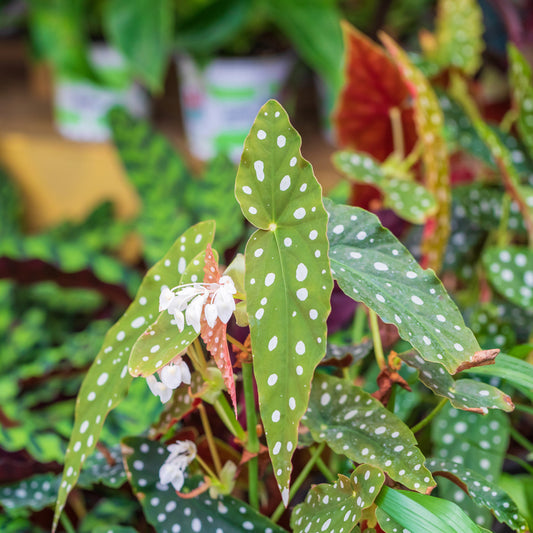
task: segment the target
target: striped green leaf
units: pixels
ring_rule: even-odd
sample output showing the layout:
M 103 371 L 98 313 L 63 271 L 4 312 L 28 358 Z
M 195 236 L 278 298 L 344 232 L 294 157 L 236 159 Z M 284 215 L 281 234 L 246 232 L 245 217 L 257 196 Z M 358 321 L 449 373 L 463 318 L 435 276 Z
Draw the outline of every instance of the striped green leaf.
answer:
M 166 285 L 172 287 L 178 274 L 184 271 L 187 265 L 197 253 L 196 247 L 211 242 L 214 232 L 214 223 L 206 222 L 192 227 L 181 236 L 162 259 L 148 271 L 134 300 L 120 319 L 110 329 L 105 336 L 103 345 L 94 362 L 86 375 L 79 392 L 76 407 L 75 421 L 66 455 L 63 475 L 56 506 L 54 524 L 54 530 L 68 495 L 78 478 L 82 464 L 95 448 L 107 414 L 119 404 L 126 394 L 131 382 L 131 369 L 128 365 L 129 354 L 141 331 L 142 327 L 154 320 L 158 313 L 159 297 L 162 286 Z
M 307 407 L 311 381 L 315 368 L 323 357 L 326 349 L 326 320 L 330 310 L 329 300 L 333 285 L 328 258 L 327 215 L 322 203 L 321 189 L 309 164 L 300 154 L 301 138 L 290 124 L 287 114 L 278 102 L 271 100 L 261 108 L 245 142 L 243 154 L 236 181 L 236 197 L 246 218 L 258 229 L 249 240 L 245 252 L 246 274 L 245 282 L 254 367 L 258 389 L 260 410 L 272 463 L 284 502 L 288 501 L 292 456 L 297 442 L 298 424 Z
M 304 422 L 309 428 L 316 442 L 326 442 L 331 449 L 358 463 L 365 463 L 383 470 L 393 479 L 414 490 L 424 492 L 435 485 L 430 473 L 424 466 L 425 459 L 418 448 L 415 437 L 405 424 L 378 401 L 358 387 L 334 377 L 317 374 L 314 379 L 309 408 L 304 418 Z
M 314 531 L 343 531 L 351 533 L 361 519 L 363 510 L 372 506 L 384 483 L 385 477 L 380 469 L 365 464 L 359 466 L 349 478 L 339 474 L 339 479 L 333 484 L 321 484 L 313 487 L 309 492 L 304 503 L 296 506 L 291 516 L 291 523 L 294 533 L 309 533 L 312 527 Z
M 442 364 L 452 374 L 465 367 L 475 365 L 477 360 L 491 355 L 481 351 L 473 334 L 465 325 L 461 314 L 432 270 L 423 270 L 403 245 L 389 231 L 382 227 L 376 216 L 361 209 L 347 206 L 338 206 L 327 200 L 326 206 L 330 215 L 328 230 L 332 273 L 345 294 L 373 309 L 385 322 L 396 324 L 401 337 L 409 342 L 425 360 Z

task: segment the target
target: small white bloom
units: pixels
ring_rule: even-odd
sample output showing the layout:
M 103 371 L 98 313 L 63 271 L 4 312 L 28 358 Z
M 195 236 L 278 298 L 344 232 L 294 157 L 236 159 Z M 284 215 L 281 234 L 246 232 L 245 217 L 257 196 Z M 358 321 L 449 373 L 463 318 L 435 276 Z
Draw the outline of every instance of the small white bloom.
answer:
M 172 389 L 168 387 L 163 383 L 156 379 L 155 375 L 151 375 L 146 378 L 147 383 L 151 391 L 154 395 L 159 397 L 162 403 L 165 403 L 169 401 L 172 395 Z
M 181 366 L 170 363 L 163 367 L 160 373 L 161 380 L 167 387 L 171 389 L 175 389 L 179 387 L 182 382 Z
M 221 286 L 216 293 L 214 301 L 217 311 L 218 316 L 222 322 L 226 324 L 235 310 L 235 302 L 233 297 L 231 293 L 226 286 Z
M 215 325 L 216 321 L 218 317 L 217 308 L 215 304 L 206 304 L 204 310 L 205 317 L 208 325 L 212 329 Z
M 200 323 L 202 311 L 205 304 L 208 296 L 207 289 L 204 294 L 200 294 L 193 299 L 189 304 L 185 312 L 185 318 L 187 324 L 193 326 L 196 333 L 200 333 L 201 325 Z
M 188 365 L 182 360 L 181 360 L 176 364 L 180 367 L 182 383 L 189 384 L 191 383 L 191 374 Z
M 161 290 L 161 292 L 159 300 L 159 311 L 161 312 L 168 309 L 170 304 L 174 300 L 175 296 L 175 295 L 167 286 L 163 286 Z
M 159 471 L 160 483 L 164 485 L 171 483 L 176 491 L 180 491 L 183 486 L 184 482 L 184 477 L 183 470 L 176 464 L 168 463 L 170 464 L 164 463 L 161 467 Z
M 174 313 L 174 318 L 178 328 L 180 332 L 182 332 L 184 328 L 185 324 L 185 318 L 183 312 L 177 309 Z
M 179 441 L 174 444 L 169 445 L 167 448 L 170 454 L 159 470 L 160 483 L 167 486 L 170 482 L 174 486 L 175 490 L 180 491 L 184 483 L 184 476 L 183 472 L 196 456 L 197 450 L 196 445 L 191 441 Z

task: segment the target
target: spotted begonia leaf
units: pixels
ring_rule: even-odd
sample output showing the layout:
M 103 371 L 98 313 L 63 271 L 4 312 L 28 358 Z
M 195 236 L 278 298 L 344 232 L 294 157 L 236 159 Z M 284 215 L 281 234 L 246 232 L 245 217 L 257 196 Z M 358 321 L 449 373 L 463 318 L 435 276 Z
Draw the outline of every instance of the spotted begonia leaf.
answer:
M 513 44 L 509 43 L 508 48 L 508 53 L 510 61 L 510 77 L 513 105 L 518 112 L 517 127 L 521 138 L 528 148 L 530 156 L 533 156 L 533 77 L 530 64 Z
M 298 437 L 298 423 L 307 408 L 311 381 L 315 368 L 324 356 L 326 349 L 326 320 L 330 311 L 330 296 L 333 286 L 328 258 L 327 215 L 322 203 L 321 189 L 313 174 L 312 167 L 300 154 L 301 138 L 290 124 L 287 114 L 278 102 L 270 100 L 260 110 L 245 144 L 236 182 L 236 196 L 247 219 L 259 229 L 250 238 L 245 252 L 246 272 L 245 280 L 254 369 L 258 390 L 260 410 L 274 471 L 285 503 L 288 499 L 292 457 Z
M 425 54 L 428 58 L 442 67 L 454 66 L 463 70 L 466 74 L 473 75 L 479 70 L 482 60 L 482 53 L 484 49 L 484 43 L 482 37 L 484 31 L 481 8 L 476 0 L 439 0 L 436 21 L 436 32 L 434 36 L 423 34 L 420 41 Z
M 266 533 L 285 533 L 284 529 L 278 526 L 252 508 L 241 501 L 230 496 L 221 496 L 212 499 L 206 492 L 189 499 L 181 499 L 171 485 L 164 485 L 159 482 L 159 470 L 169 453 L 165 448 L 156 442 L 137 437 L 124 439 L 124 452 L 129 480 L 133 490 L 142 505 L 146 519 L 155 529 L 157 533 L 199 532 L 208 533 L 241 533 L 245 530 Z M 197 487 L 199 478 L 189 478 L 181 492 L 186 492 Z
M 491 411 L 486 415 L 465 412 L 446 406 L 437 416 L 431 427 L 431 437 L 434 444 L 434 454 L 436 458 L 460 464 L 464 468 L 477 472 L 489 481 L 497 481 L 500 474 L 509 439 L 509 420 L 506 415 L 498 411 Z M 448 480 L 440 480 L 439 485 L 439 494 L 460 505 L 473 519 L 478 520 L 481 525 L 490 526 L 491 520 L 490 514 L 486 509 L 482 509 L 468 498 L 465 493 Z
M 330 215 L 328 230 L 332 272 L 340 287 L 348 296 L 363 303 L 375 311 L 384 322 L 396 324 L 401 337 L 410 342 L 425 360 L 440 363 L 451 373 L 472 365 L 485 357 L 471 331 L 466 327 L 459 311 L 432 270 L 423 270 L 396 237 L 381 225 L 376 216 L 362 209 L 346 206 L 338 206 L 326 200 L 326 206 Z
M 101 483 L 107 486 L 116 488 L 121 486 L 126 480 L 126 475 L 123 464 L 121 451 L 117 446 L 107 450 L 107 456 L 102 453 L 98 450 L 89 457 L 85 463 L 82 471 L 79 476 L 78 485 L 85 487 L 92 487 L 93 484 Z
M 344 173 L 352 180 L 373 185 L 382 191 L 384 198 L 384 206 L 393 210 L 401 217 L 410 222 L 417 224 L 421 224 L 432 214 L 436 211 L 436 202 L 432 194 L 412 179 L 394 178 L 394 171 L 386 172 L 380 167 L 378 162 L 369 156 L 350 151 L 341 151 L 334 154 L 333 161 L 336 167 Z
M 134 300 L 123 315 L 106 334 L 103 345 L 81 386 L 76 406 L 75 421 L 66 455 L 63 476 L 58 496 L 54 518 L 54 531 L 69 493 L 76 482 L 83 462 L 96 446 L 105 419 L 108 413 L 122 401 L 131 383 L 127 361 L 128 355 L 139 334 L 139 329 L 157 316 L 160 290 L 163 285 L 172 286 L 180 270 L 184 270 L 196 247 L 202 243 L 204 247 L 213 237 L 215 225 L 211 222 L 203 222 L 192 227 L 181 236 L 162 259 L 147 272 Z
M 372 466 L 364 464 L 358 467 L 349 478 L 339 474 L 338 479 L 334 484 L 322 484 L 312 487 L 303 503 L 296 506 L 291 516 L 291 523 L 294 533 L 307 533 L 311 530 L 333 532 L 341 531 L 351 533 L 360 520 L 363 510 L 371 506 L 379 493 L 385 481 L 385 477 L 382 471 Z
M 146 377 L 161 369 L 187 348 L 198 336 L 193 327 L 186 324 L 181 333 L 175 320 L 167 311 L 162 311 L 156 321 L 148 327 L 136 341 L 130 354 L 129 365 L 130 372 L 134 377 L 139 376 Z M 189 254 L 187 263 L 182 263 L 178 274 L 170 287 L 195 282 L 202 278 L 205 254 L 206 242 L 202 240 L 189 245 L 189 250 L 193 257 Z M 180 250 L 185 248 L 185 244 L 180 244 Z
M 407 55 L 391 38 L 382 33 L 381 38 L 385 45 L 396 61 L 412 96 L 414 100 L 414 117 L 419 141 L 422 145 L 422 160 L 424 167 L 424 183 L 427 189 L 437 199 L 438 209 L 434 216 L 426 223 L 422 245 L 423 259 L 423 265 L 432 268 L 438 272 L 441 266 L 450 231 L 450 217 L 451 199 L 449 179 L 449 169 L 447 147 L 442 132 L 444 117 L 438 99 L 429 82 L 419 70 L 412 64 Z
M 393 479 L 414 490 L 424 492 L 434 486 L 434 482 L 428 470 L 423 466 L 425 458 L 417 447 L 415 437 L 405 424 L 378 401 L 358 387 L 334 377 L 317 374 L 314 379 L 308 411 L 304 418 L 304 422 L 309 428 L 315 441 L 321 442 L 325 441 L 332 450 L 358 463 L 365 463 L 382 469 Z
M 163 411 L 158 421 L 151 428 L 149 434 L 149 438 L 155 438 L 166 433 L 172 425 L 179 421 L 188 414 L 196 409 L 201 402 L 200 398 L 195 395 L 201 390 L 205 383 L 201 375 L 197 372 L 192 372 L 190 388 L 184 385 L 179 387 L 174 391 L 170 401 L 166 403 Z
M 223 322 L 217 317 L 215 325 L 210 329 L 204 314 L 202 314 L 201 323 L 201 336 L 221 373 L 233 404 L 237 416 L 237 403 L 235 385 L 232 362 L 230 357 L 226 335 L 227 324 Z M 204 283 L 218 283 L 220 276 L 217 263 L 210 246 L 206 249 L 204 273 Z
M 21 481 L 0 487 L 0 505 L 7 510 L 12 510 L 22 508 L 27 508 L 38 511 L 47 507 L 55 502 L 60 482 L 60 477 L 50 473 L 38 474 Z
M 494 288 L 501 294 L 514 303 L 526 309 L 531 309 L 533 306 L 533 252 L 527 248 L 518 246 L 508 246 L 504 248 L 496 247 L 491 247 L 486 249 L 483 254 L 482 259 L 487 277 Z
M 492 346 L 504 350 L 510 349 L 516 345 L 517 335 L 510 317 L 502 317 L 497 305 L 491 302 L 484 302 L 475 306 L 469 318 L 469 323 L 472 330 L 475 334 L 482 347 L 487 347 Z M 501 353 L 496 360 L 499 364 L 501 361 L 502 354 Z
M 412 352 L 401 353 L 400 357 L 409 365 L 419 370 L 419 379 L 437 395 L 448 398 L 453 406 L 459 409 L 481 413 L 487 413 L 489 409 L 500 409 L 504 411 L 513 411 L 513 404 L 510 397 L 494 386 L 470 379 L 462 379 L 454 380 L 445 370 L 442 365 L 425 361 L 418 355 Z
M 527 523 L 520 513 L 517 506 L 507 493 L 500 488 L 494 483 L 489 481 L 477 472 L 466 468 L 462 464 L 458 464 L 452 461 L 447 461 L 435 459 L 430 459 L 426 462 L 426 466 L 432 471 L 434 475 L 446 477 L 468 494 L 469 494 L 475 503 L 490 510 L 492 513 L 500 522 L 505 523 L 515 531 L 524 531 L 527 527 Z
M 323 365 L 342 366 L 347 366 L 358 362 L 370 354 L 373 349 L 373 344 L 370 339 L 359 344 L 353 345 L 339 345 L 328 343 L 327 348 L 326 355 L 322 362 Z
M 343 23 L 346 53 L 345 74 L 346 83 L 339 100 L 338 106 L 334 114 L 334 120 L 338 141 L 340 146 L 366 152 L 381 161 L 385 160 L 394 150 L 391 120 L 389 113 L 395 107 L 400 113 L 406 153 L 410 152 L 416 141 L 416 136 L 413 118 L 413 109 L 409 102 L 409 90 L 398 69 L 381 47 L 376 44 L 363 34 L 347 23 Z
M 499 188 L 489 187 L 476 183 L 471 184 L 455 187 L 453 193 L 454 203 L 456 203 L 454 210 L 459 209 L 469 219 L 481 227 L 487 230 L 498 229 L 502 213 L 502 207 L 504 196 L 504 191 Z M 520 234 L 525 233 L 525 226 L 518 205 L 513 201 L 509 205 L 508 224 L 508 228 Z

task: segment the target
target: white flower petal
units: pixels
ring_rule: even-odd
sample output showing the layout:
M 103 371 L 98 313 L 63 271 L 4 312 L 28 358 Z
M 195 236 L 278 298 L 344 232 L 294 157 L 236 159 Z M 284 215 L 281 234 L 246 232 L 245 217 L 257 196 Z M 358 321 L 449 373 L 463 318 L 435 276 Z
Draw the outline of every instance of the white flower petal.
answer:
M 218 316 L 223 323 L 227 323 L 231 317 L 235 309 L 235 302 L 233 298 L 232 294 L 226 291 L 226 287 L 222 286 L 217 292 L 214 301 L 215 306 L 216 304 L 217 312 Z
M 180 491 L 182 489 L 184 482 L 184 476 L 183 472 L 179 469 L 174 477 L 171 482 L 173 486 L 176 491 Z
M 237 291 L 235 287 L 234 282 L 232 278 L 228 276 L 222 276 L 219 280 L 219 284 L 224 287 L 225 291 L 230 294 L 235 294 Z
M 161 290 L 159 301 L 159 311 L 161 312 L 168 309 L 170 304 L 173 300 L 175 297 L 174 293 L 166 286 L 163 286 Z
M 173 389 L 169 388 L 164 384 L 160 382 L 156 385 L 158 385 L 158 396 L 159 396 L 162 403 L 167 403 L 170 399 L 172 395 Z
M 177 365 L 179 366 L 181 372 L 181 376 L 182 382 L 186 384 L 190 384 L 191 382 L 191 374 L 188 366 L 185 362 L 185 361 L 181 360 Z
M 200 333 L 201 326 L 200 323 L 202 310 L 207 298 L 207 293 L 196 296 L 190 303 L 187 307 L 185 312 L 185 316 L 187 324 L 193 326 L 196 333 Z
M 151 375 L 146 377 L 146 381 L 153 395 L 158 396 L 159 396 L 158 384 L 158 380 L 156 379 L 155 375 Z
M 161 380 L 168 388 L 172 389 L 176 389 L 182 383 L 182 378 L 181 367 L 173 364 L 169 364 L 164 366 L 160 374 Z
M 174 313 L 174 318 L 178 328 L 180 332 L 182 332 L 184 328 L 185 324 L 185 318 L 183 312 L 177 309 Z
M 217 308 L 215 304 L 206 304 L 204 310 L 205 317 L 208 325 L 210 328 L 214 328 L 218 315 Z

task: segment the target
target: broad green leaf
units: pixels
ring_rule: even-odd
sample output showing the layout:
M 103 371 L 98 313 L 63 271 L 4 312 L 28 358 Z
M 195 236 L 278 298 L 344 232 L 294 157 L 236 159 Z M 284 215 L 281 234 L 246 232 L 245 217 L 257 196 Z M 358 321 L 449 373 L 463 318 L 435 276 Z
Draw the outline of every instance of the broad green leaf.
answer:
M 340 151 L 333 154 L 333 161 L 336 167 L 348 176 L 349 180 L 370 184 L 380 189 L 384 196 L 384 206 L 393 210 L 401 217 L 410 222 L 417 224 L 421 224 L 432 214 L 436 211 L 436 204 L 434 196 L 412 178 L 400 177 L 395 177 L 393 169 L 386 171 L 380 166 L 378 162 L 368 155 L 349 151 Z
M 198 246 L 206 246 L 212 239 L 214 231 L 213 222 L 205 222 L 192 227 L 181 236 L 162 259 L 148 271 L 134 300 L 124 314 L 106 334 L 103 345 L 94 362 L 86 375 L 79 392 L 76 408 L 75 421 L 66 455 L 62 480 L 57 501 L 54 519 L 54 531 L 69 493 L 78 478 L 82 464 L 96 446 L 105 419 L 108 413 L 122 401 L 131 383 L 127 359 L 142 327 L 151 321 L 158 312 L 160 290 L 165 285 L 172 287 L 178 275 L 185 270 L 188 262 L 196 255 Z
M 333 286 L 328 258 L 327 214 L 323 207 L 320 186 L 314 177 L 311 165 L 300 154 L 301 138 L 290 124 L 287 114 L 278 102 L 270 100 L 260 110 L 244 146 L 244 150 L 236 181 L 236 197 L 246 218 L 258 228 L 248 242 L 245 253 L 247 309 L 249 317 L 254 369 L 258 390 L 260 410 L 274 471 L 285 503 L 288 499 L 292 456 L 297 442 L 298 424 L 307 407 L 311 381 L 315 368 L 324 356 L 326 348 L 326 320 L 330 310 L 330 296 Z
M 1 486 L 0 489 L 0 503 L 6 510 L 10 510 L 22 508 L 27 508 L 38 511 L 53 504 L 55 502 L 60 482 L 59 476 L 49 473 L 44 474 L 38 474 L 19 482 Z
M 383 486 L 385 479 L 382 471 L 377 468 L 365 464 L 359 466 L 349 478 L 339 473 L 339 479 L 333 484 L 321 484 L 313 487 L 309 492 L 304 503 L 297 505 L 291 516 L 291 523 L 294 533 L 308 533 L 312 527 L 314 531 L 343 531 L 350 533 L 360 520 L 363 510 L 371 506 Z
M 526 309 L 533 309 L 533 252 L 527 248 L 519 246 L 508 246 L 504 247 L 491 247 L 486 249 L 483 254 L 482 259 L 486 274 L 490 282 L 498 292 L 514 303 Z
M 436 21 L 436 32 L 433 40 L 421 38 L 421 44 L 427 57 L 442 67 L 454 66 L 459 68 L 469 75 L 475 74 L 481 66 L 484 44 L 482 36 L 484 31 L 481 6 L 474 0 L 439 0 Z
M 512 411 L 514 407 L 511 398 L 494 386 L 470 379 L 461 379 L 455 380 L 447 373 L 442 365 L 425 361 L 418 355 L 410 351 L 399 355 L 405 362 L 419 371 L 419 379 L 437 395 L 448 398 L 451 404 L 458 409 L 486 414 L 489 409 L 500 409 L 506 411 Z
M 435 459 L 431 459 L 426 462 L 426 466 L 432 471 L 434 475 L 443 476 L 449 479 L 470 495 L 474 502 L 490 510 L 500 522 L 505 523 L 515 531 L 522 531 L 527 529 L 527 524 L 524 518 L 520 514 L 515 502 L 511 499 L 509 495 L 494 483 L 488 481 L 485 477 L 481 476 L 478 472 L 467 469 L 462 465 L 449 461 L 444 461 Z
M 424 166 L 424 184 L 427 190 L 436 198 L 438 205 L 438 210 L 430 220 L 426 223 L 422 245 L 423 259 L 424 266 L 433 268 L 436 272 L 440 270 L 450 231 L 450 217 L 451 199 L 449 177 L 449 169 L 447 148 L 442 132 L 444 117 L 436 95 L 429 82 L 419 70 L 412 64 L 407 55 L 388 35 L 382 34 L 381 39 L 395 60 L 414 99 L 414 117 L 419 141 L 423 146 L 421 158 Z
M 530 156 L 533 156 L 533 92 L 532 83 L 533 77 L 531 67 L 527 60 L 513 44 L 509 42 L 508 47 L 508 54 L 510 61 L 510 80 L 514 107 L 518 112 L 517 126 L 521 138 L 528 148 Z
M 370 339 L 359 344 L 345 346 L 328 343 L 327 348 L 326 355 L 322 362 L 323 365 L 342 366 L 347 366 L 358 362 L 367 356 L 373 349 L 373 344 Z
M 334 377 L 316 374 L 313 383 L 308 411 L 303 419 L 317 442 L 325 441 L 332 450 L 358 463 L 365 463 L 381 469 L 393 479 L 412 489 L 423 492 L 434 486 L 434 482 L 429 472 L 424 466 L 424 457 L 416 445 L 416 439 L 408 427 L 378 401 L 358 387 Z
M 401 337 L 411 343 L 425 360 L 442 364 L 449 372 L 454 373 L 489 355 L 482 352 L 472 332 L 466 327 L 459 311 L 432 270 L 423 270 L 403 245 L 387 229 L 383 228 L 376 216 L 362 209 L 346 206 L 337 206 L 326 200 L 326 206 L 330 214 L 328 229 L 332 273 L 345 294 L 373 309 L 385 322 L 396 324 Z
M 517 333 L 510 317 L 506 316 L 502 317 L 497 305 L 491 302 L 477 304 L 469 317 L 469 323 L 472 330 L 475 334 L 481 346 L 486 348 L 491 347 L 496 347 L 505 351 L 517 345 Z
M 146 519 L 155 529 L 157 533 L 170 532 L 193 532 L 214 533 L 222 531 L 226 533 L 241 533 L 245 531 L 258 531 L 273 533 L 284 533 L 284 530 L 240 500 L 229 496 L 221 496 L 212 499 L 206 492 L 189 499 L 181 499 L 171 485 L 162 485 L 159 481 L 159 469 L 170 453 L 157 442 L 137 437 L 129 437 L 124 440 L 123 448 L 131 487 L 142 505 Z M 181 492 L 185 492 L 197 488 L 199 479 L 203 483 L 202 477 L 193 479 L 189 478 Z
M 469 370 L 469 372 L 504 379 L 511 384 L 517 385 L 533 391 L 533 365 L 526 361 L 501 353 L 496 359 L 494 365 L 490 365 L 486 367 L 480 367 Z
M 322 76 L 335 91 L 339 90 L 342 83 L 343 41 L 340 23 L 341 15 L 336 3 L 328 0 L 294 0 L 288 3 L 281 0 L 270 0 L 266 5 L 272 20 L 290 40 L 297 52 L 311 68 Z M 318 34 L 321 38 L 317 39 Z
M 475 524 L 469 518 L 458 506 L 449 501 L 417 493 L 383 487 L 376 500 L 377 506 L 404 528 L 408 529 L 409 533 L 474 533 L 491 532 Z
M 172 45 L 174 16 L 174 8 L 171 0 L 129 0 L 126 4 L 120 0 L 109 0 L 103 4 L 104 12 L 103 21 L 105 30 L 111 43 L 124 55 L 134 73 L 139 77 L 153 90 L 161 89 Z

